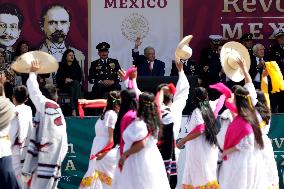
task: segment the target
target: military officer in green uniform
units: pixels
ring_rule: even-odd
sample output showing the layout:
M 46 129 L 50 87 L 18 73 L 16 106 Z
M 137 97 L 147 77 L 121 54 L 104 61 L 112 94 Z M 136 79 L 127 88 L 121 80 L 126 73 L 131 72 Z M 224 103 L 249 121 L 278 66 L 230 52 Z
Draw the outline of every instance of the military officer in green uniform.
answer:
M 107 95 L 107 93 L 113 90 L 120 90 L 121 88 L 120 83 L 119 85 L 120 80 L 117 73 L 120 68 L 121 70 L 121 68 L 117 59 L 108 58 L 110 45 L 106 42 L 100 42 L 96 47 L 97 50 L 98 48 L 98 54 L 100 58 L 92 62 L 89 71 L 88 79 L 91 84 L 93 84 L 92 91 L 93 94 L 93 98 L 97 99 L 100 98 L 105 98 Z

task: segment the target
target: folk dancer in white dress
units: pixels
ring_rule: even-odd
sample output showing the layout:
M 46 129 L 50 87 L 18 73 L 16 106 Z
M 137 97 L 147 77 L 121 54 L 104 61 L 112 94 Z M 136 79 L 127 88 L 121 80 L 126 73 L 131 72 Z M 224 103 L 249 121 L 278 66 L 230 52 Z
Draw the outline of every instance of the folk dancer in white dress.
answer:
M 118 91 L 111 91 L 108 95 L 107 101 L 107 105 L 101 116 L 97 121 L 95 125 L 95 133 L 96 135 L 93 141 L 89 164 L 88 169 L 81 182 L 80 188 L 93 189 L 106 189 L 111 187 L 112 182 L 115 168 L 116 168 L 118 160 L 117 157 L 117 148 L 112 148 L 114 143 L 113 142 L 113 132 L 117 118 L 117 112 L 119 111 L 120 101 L 120 95 Z
M 159 123 L 159 118 L 156 105 L 154 101 L 154 95 L 150 93 L 144 92 L 139 97 L 139 108 L 137 112 L 137 117 L 124 131 L 122 135 L 124 142 L 124 148 L 123 153 L 119 161 L 119 168 L 120 174 L 116 174 L 114 181 L 113 189 L 170 189 L 170 188 L 165 170 L 163 160 L 159 151 L 156 144 L 157 140 L 158 131 Z
M 224 160 L 220 168 L 219 175 L 219 183 L 221 188 L 240 189 L 261 189 L 268 188 L 268 186 L 265 174 L 265 168 L 263 164 L 263 159 L 261 153 L 261 149 L 263 149 L 264 145 L 260 128 L 253 105 L 254 103 L 255 95 L 249 90 L 255 88 L 253 87 L 245 88 L 237 85 L 233 87 L 234 95 L 229 95 L 232 96 L 231 102 L 233 102 L 228 108 L 233 112 L 235 116 L 232 122 L 227 129 L 223 144 L 219 145 L 224 147 L 222 156 Z M 243 59 L 237 62 L 245 76 L 245 80 L 248 85 L 252 82 Z
M 212 101 L 208 101 L 208 95 L 207 90 L 201 87 L 197 87 L 194 92 L 194 99 L 196 106 L 191 115 L 190 121 L 187 126 L 188 135 L 180 140 L 177 144 L 177 147 L 182 148 L 185 144 L 186 152 L 186 157 L 184 170 L 182 182 L 182 189 L 209 188 L 215 189 L 219 188 L 217 180 L 217 164 L 218 156 L 217 137 L 216 139 L 217 131 L 217 123 L 214 114 L 212 110 L 217 110 L 217 102 L 220 100 Z
M 268 136 L 269 130 L 270 129 L 271 113 L 269 107 L 268 107 L 266 99 L 264 95 L 261 91 L 257 91 L 257 97 L 258 101 L 255 107 L 257 111 L 257 115 L 260 126 L 262 133 L 262 137 L 264 144 L 264 149 L 260 151 L 263 157 L 266 172 L 266 176 L 268 180 L 269 187 L 272 189 L 279 189 L 279 180 L 277 166 L 274 156 L 273 148 L 272 145 L 271 141 Z
M 23 86 L 18 86 L 14 88 L 13 95 L 12 97 L 15 108 L 16 115 L 12 121 L 11 120 L 11 125 L 9 133 L 9 135 L 12 145 L 12 157 L 13 167 L 15 171 L 15 174 L 19 183 L 22 187 L 23 188 L 27 188 L 27 187 L 26 183 L 22 182 L 21 176 L 23 164 L 24 161 L 26 156 L 28 143 L 29 143 L 29 139 L 31 134 L 33 123 L 32 118 L 32 111 L 30 107 L 24 104 L 27 101 L 28 97 L 28 92 L 26 87 L 22 85 Z
M 31 135 L 28 150 L 22 171 L 22 178 L 27 182 L 31 179 L 30 189 L 53 189 L 57 188 L 58 180 L 61 175 L 61 170 L 60 172 L 61 165 L 67 153 L 68 147 L 67 139 L 66 124 L 61 108 L 56 102 L 58 98 L 55 86 L 51 85 L 47 85 L 40 91 L 38 86 L 36 71 L 41 68 L 39 61 L 32 61 L 31 72 L 27 81 L 27 86 L 29 93 L 31 99 L 36 108 L 37 112 L 34 119 L 35 124 Z

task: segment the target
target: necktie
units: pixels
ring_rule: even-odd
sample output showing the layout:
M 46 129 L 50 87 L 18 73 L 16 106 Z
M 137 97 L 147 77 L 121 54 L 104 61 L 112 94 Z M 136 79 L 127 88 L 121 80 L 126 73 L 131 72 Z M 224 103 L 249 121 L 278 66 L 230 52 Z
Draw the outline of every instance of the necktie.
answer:
M 257 63 L 260 65 L 257 67 L 258 69 L 258 71 L 260 71 L 260 67 L 259 66 L 261 65 L 265 64 L 264 63 L 264 62 L 263 58 L 259 58 L 259 62 Z
M 150 60 L 149 62 L 148 60 L 148 68 L 150 72 L 152 71 L 151 64 Z

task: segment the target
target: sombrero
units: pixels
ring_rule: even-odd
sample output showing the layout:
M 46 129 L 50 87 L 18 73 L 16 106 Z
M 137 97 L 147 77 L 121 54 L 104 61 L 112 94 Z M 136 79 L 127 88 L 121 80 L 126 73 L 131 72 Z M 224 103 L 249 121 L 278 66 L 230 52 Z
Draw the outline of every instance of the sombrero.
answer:
M 26 53 L 25 53 L 16 59 L 16 60 L 11 66 L 11 68 L 17 72 L 22 73 L 30 73 L 31 63 L 32 61 L 37 60 L 40 62 L 40 69 L 36 72 L 42 74 L 56 72 L 59 66 L 56 59 L 51 55 L 45 52 L 41 51 L 31 51 Z
M 244 79 L 244 75 L 240 67 L 239 66 L 238 62 L 240 58 L 243 58 L 245 61 L 247 69 L 249 70 L 251 62 L 250 60 L 250 56 L 248 51 L 247 48 L 240 43 L 233 41 L 224 44 L 221 50 L 220 56 L 221 64 L 225 73 L 232 81 L 239 82 Z
M 194 37 L 191 35 L 187 35 L 189 36 L 184 37 L 179 43 L 176 49 L 175 54 L 176 58 L 183 59 L 181 60 L 186 60 L 190 58 L 192 55 L 192 50 L 188 45 L 191 40 Z

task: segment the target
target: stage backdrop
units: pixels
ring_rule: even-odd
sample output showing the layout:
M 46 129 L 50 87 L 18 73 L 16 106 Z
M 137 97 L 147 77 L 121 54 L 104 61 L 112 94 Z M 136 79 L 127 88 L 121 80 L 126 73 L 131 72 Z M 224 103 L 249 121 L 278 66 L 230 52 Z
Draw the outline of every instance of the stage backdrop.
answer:
M 10 3 L 14 5 L 18 8 L 20 12 L 23 16 L 23 25 L 20 29 L 20 36 L 12 46 L 16 48 L 17 43 L 25 39 L 31 46 L 32 50 L 38 50 L 42 45 L 45 41 L 46 35 L 47 28 L 41 27 L 40 23 L 41 19 L 41 15 L 46 8 L 51 5 L 60 5 L 64 7 L 68 12 L 69 16 L 70 26 L 65 27 L 66 37 L 64 41 L 66 48 L 71 47 L 75 50 L 75 54 L 81 66 L 87 71 L 87 63 L 88 33 L 88 11 L 87 0 L 59 0 L 18 0 L 0 0 L 0 7 L 5 3 Z M 58 23 L 57 29 L 61 30 L 64 26 L 59 25 L 63 23 Z M 54 48 L 46 50 L 51 52 L 56 53 Z M 58 61 L 62 60 L 60 55 L 56 57 Z M 2 44 L 0 39 L 0 44 L 1 48 L 3 48 Z M 63 55 L 63 52 L 59 52 L 59 54 Z M 2 30 L 0 36 L 2 36 L 3 32 Z M 57 19 L 62 19 L 63 17 Z
M 218 1 L 206 0 L 199 1 L 193 0 L 183 0 L 183 35 L 193 34 L 194 37 L 191 43 L 193 50 L 193 58 L 199 60 L 200 49 L 209 46 L 208 37 L 211 34 L 218 34 L 223 36 L 227 40 L 237 40 L 241 37 L 243 33 L 250 32 L 254 35 L 253 39 L 266 45 L 266 48 L 272 41 L 272 34 L 275 29 L 284 26 L 284 19 L 283 15 L 284 11 L 284 0 L 216 0 Z
M 91 43 L 89 47 L 89 54 L 92 61 L 98 58 L 96 46 L 99 42 L 105 41 L 110 44 L 110 57 L 118 59 L 121 66 L 126 70 L 132 63 L 131 51 L 134 47 L 134 40 L 139 36 L 141 37 L 143 42 L 139 49 L 142 55 L 145 47 L 150 46 L 154 47 L 156 50 L 156 57 L 166 63 L 166 73 L 169 74 L 171 67 L 171 63 L 174 58 L 174 51 L 180 39 L 181 27 L 180 23 L 181 1 L 161 0 L 124 1 L 112 0 L 100 0 L 96 1 L 89 1 L 90 7 L 91 7 L 89 21 Z

